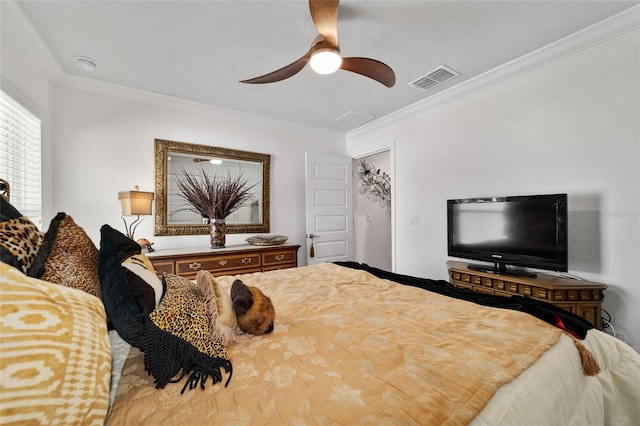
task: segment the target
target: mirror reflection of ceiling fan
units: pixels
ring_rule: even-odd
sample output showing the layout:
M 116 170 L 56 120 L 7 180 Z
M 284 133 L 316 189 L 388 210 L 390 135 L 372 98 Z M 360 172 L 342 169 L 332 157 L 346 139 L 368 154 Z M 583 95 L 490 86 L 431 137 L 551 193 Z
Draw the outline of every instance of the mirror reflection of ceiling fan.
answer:
M 210 163 L 216 165 L 222 164 L 223 161 L 221 159 L 215 158 L 194 158 L 193 161 L 197 163 L 204 162 Z
M 309 63 L 312 69 L 321 74 L 330 74 L 340 69 L 356 73 L 372 79 L 388 87 L 394 86 L 396 80 L 394 71 L 387 65 L 377 60 L 360 57 L 351 57 L 343 58 L 340 53 L 340 49 L 337 34 L 337 20 L 339 0 L 309 0 L 310 13 L 315 26 L 319 33 L 314 39 L 310 48 L 301 58 L 286 66 L 270 73 L 257 77 L 240 81 L 241 83 L 258 84 L 271 83 L 283 80 L 293 76 L 299 72 Z

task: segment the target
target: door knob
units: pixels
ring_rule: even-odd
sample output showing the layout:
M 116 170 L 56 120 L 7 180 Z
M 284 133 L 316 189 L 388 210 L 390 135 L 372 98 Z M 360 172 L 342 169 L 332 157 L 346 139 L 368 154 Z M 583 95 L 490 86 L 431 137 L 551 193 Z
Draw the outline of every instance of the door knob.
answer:
M 311 245 L 309 255 L 310 258 L 314 258 L 315 256 L 315 250 L 314 246 L 313 239 L 318 237 L 319 236 L 312 233 L 308 234 L 307 237 L 311 239 Z

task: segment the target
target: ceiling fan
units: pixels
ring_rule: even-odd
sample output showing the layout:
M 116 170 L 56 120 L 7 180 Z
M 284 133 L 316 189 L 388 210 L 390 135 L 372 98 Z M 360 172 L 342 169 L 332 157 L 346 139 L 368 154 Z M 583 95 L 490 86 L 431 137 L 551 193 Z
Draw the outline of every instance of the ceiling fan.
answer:
M 310 48 L 301 58 L 286 66 L 270 73 L 257 77 L 240 81 L 241 83 L 258 84 L 277 82 L 293 76 L 303 69 L 308 62 L 315 72 L 322 74 L 330 74 L 340 69 L 357 73 L 370 78 L 388 87 L 395 86 L 395 75 L 393 70 L 387 65 L 377 60 L 360 57 L 349 57 L 345 58 L 341 57 L 337 34 L 337 20 L 339 0 L 309 0 L 310 13 L 315 26 L 319 33 L 314 39 Z

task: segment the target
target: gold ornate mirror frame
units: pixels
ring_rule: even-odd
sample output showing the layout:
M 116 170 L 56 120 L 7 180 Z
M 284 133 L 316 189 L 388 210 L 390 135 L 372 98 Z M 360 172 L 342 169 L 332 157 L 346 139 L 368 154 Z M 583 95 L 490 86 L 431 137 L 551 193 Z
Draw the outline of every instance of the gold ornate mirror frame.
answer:
M 215 158 L 226 159 L 243 163 L 255 163 L 262 167 L 262 192 L 256 197 L 259 204 L 258 208 L 261 214 L 257 222 L 250 222 L 246 223 L 227 221 L 226 228 L 226 233 L 270 233 L 270 155 L 210 146 L 173 141 L 155 139 L 155 220 L 154 235 L 161 236 L 192 235 L 202 235 L 209 234 L 211 227 L 207 224 L 181 223 L 169 223 L 169 206 L 175 204 L 179 196 L 169 190 L 170 184 L 169 162 L 172 154 L 178 156 L 182 155 L 193 156 L 195 161 L 203 161 L 208 158 Z

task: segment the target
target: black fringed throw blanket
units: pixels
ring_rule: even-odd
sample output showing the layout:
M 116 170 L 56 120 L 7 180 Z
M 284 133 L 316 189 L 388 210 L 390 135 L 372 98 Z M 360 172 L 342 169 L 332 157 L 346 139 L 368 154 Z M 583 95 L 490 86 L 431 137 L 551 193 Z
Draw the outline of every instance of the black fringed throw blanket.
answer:
M 164 279 L 166 284 L 166 293 L 156 308 L 150 315 L 144 326 L 144 368 L 153 376 L 156 388 L 161 389 L 169 383 L 179 382 L 187 375 L 187 379 L 181 392 L 198 387 L 204 389 L 206 381 L 210 376 L 214 384 L 222 381 L 221 367 L 229 374 L 225 387 L 229 383 L 232 373 L 232 365 L 221 342 L 212 336 L 211 313 L 202 291 L 187 279 L 174 275 L 166 275 Z
M 581 339 L 585 338 L 588 330 L 594 328 L 592 324 L 581 317 L 549 303 L 522 296 L 515 296 L 507 297 L 485 294 L 466 289 L 457 288 L 445 280 L 435 280 L 402 275 L 382 270 L 365 264 L 354 262 L 333 262 L 342 266 L 366 271 L 378 277 L 403 284 L 417 287 L 440 294 L 486 306 L 516 310 L 530 314 L 550 324 L 560 328 Z

